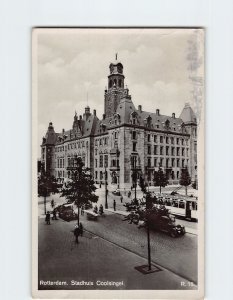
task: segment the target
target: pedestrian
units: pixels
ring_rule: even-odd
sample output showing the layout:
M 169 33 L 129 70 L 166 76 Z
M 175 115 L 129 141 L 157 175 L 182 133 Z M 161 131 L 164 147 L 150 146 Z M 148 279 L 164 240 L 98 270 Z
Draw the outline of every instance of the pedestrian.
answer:
M 82 238 L 83 235 L 83 226 L 81 222 L 80 221 L 79 228 L 79 232 Z
M 75 242 L 78 243 L 79 242 L 78 239 L 80 232 L 79 226 L 77 225 L 75 225 L 74 234 L 75 238 Z
M 56 210 L 54 208 L 53 212 L 53 216 L 52 219 L 54 220 L 58 220 L 56 214 Z
M 84 205 L 82 205 L 81 208 L 81 215 L 84 215 Z
M 122 204 L 123 201 L 123 198 L 122 194 L 120 198 Z
M 114 211 L 116 211 L 116 202 L 114 198 L 113 205 Z
M 102 215 L 103 213 L 103 205 L 101 203 L 99 209 L 99 214 Z
M 51 201 L 51 205 L 52 209 L 54 208 L 55 204 L 53 198 Z
M 131 194 L 130 190 L 128 193 L 128 198 L 130 198 Z
M 94 213 L 98 214 L 98 208 L 96 204 L 93 211 L 94 211 Z
M 48 211 L 46 214 L 45 220 L 48 226 L 49 224 L 50 226 L 50 214 Z

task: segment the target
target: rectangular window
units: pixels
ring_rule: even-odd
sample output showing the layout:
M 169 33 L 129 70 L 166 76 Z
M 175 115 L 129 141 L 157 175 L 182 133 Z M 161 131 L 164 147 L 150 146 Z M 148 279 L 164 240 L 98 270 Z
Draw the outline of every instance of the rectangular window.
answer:
M 108 155 L 105 155 L 104 158 L 104 167 L 106 167 L 107 169 L 108 165 Z
M 174 155 L 175 151 L 174 153 L 175 148 L 173 146 L 171 149 L 171 155 L 174 156 L 175 154 Z
M 186 160 L 182 159 L 182 168 L 186 167 L 185 166 L 185 161 Z
M 152 135 L 148 134 L 147 137 L 148 142 L 150 142 L 151 136 Z
M 169 137 L 166 137 L 166 143 L 169 144 Z
M 163 136 L 160 136 L 160 143 L 163 143 Z
M 179 138 L 177 138 L 176 141 L 177 145 L 179 145 Z
M 160 165 L 162 168 L 163 164 L 163 158 L 161 158 L 160 161 Z
M 167 145 L 166 150 L 166 155 L 169 155 L 169 147 Z
M 99 178 L 98 177 L 98 173 L 99 172 L 95 171 L 95 179 Z
M 163 146 L 161 146 L 160 149 L 160 155 L 163 155 Z
M 154 167 L 157 167 L 157 158 L 155 158 L 154 161 Z
M 181 160 L 177 159 L 177 167 L 180 167 L 180 161 Z
M 154 142 L 157 143 L 157 135 L 154 135 Z
M 171 137 L 170 140 L 171 140 L 171 144 L 174 144 L 174 137 Z
M 99 166 L 99 167 L 103 167 L 103 155 L 100 155 Z
M 100 139 L 99 144 L 102 145 L 102 139 Z
M 189 154 L 189 148 L 187 148 L 186 151 L 186 155 L 188 158 Z
M 133 142 L 133 152 L 137 151 L 136 150 L 136 142 Z
M 104 139 L 104 144 L 107 145 L 107 138 Z
M 152 146 L 148 145 L 148 154 L 151 155 L 151 147 Z
M 157 155 L 157 151 L 158 149 L 157 145 L 154 145 L 154 155 Z
M 182 148 L 182 156 L 186 155 L 185 154 L 185 148 Z
M 180 149 L 181 148 L 177 147 L 177 156 L 181 155 L 180 154 Z
M 98 161 L 99 160 L 95 159 L 95 166 L 97 169 L 98 165 Z
M 166 168 L 170 167 L 169 166 L 169 159 L 166 159 Z
M 148 158 L 148 167 L 151 167 L 151 160 L 152 159 Z
M 176 166 L 175 165 L 175 160 L 176 159 L 172 158 L 172 167 Z
M 182 141 L 182 145 L 184 145 L 184 139 L 180 140 Z
M 136 131 L 133 131 L 132 134 L 132 139 L 136 139 Z

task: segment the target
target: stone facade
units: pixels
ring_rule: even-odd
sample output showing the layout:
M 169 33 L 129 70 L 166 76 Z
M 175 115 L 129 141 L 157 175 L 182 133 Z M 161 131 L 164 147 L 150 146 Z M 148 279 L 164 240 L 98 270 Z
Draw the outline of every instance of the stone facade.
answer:
M 138 175 L 142 173 L 153 186 L 153 173 L 161 166 L 166 173 L 170 184 L 178 184 L 182 168 L 188 167 L 189 172 L 193 181 L 197 180 L 197 123 L 195 114 L 190 106 L 186 104 L 178 119 L 174 113 L 170 116 L 161 115 L 158 108 L 153 112 L 145 112 L 140 104 L 136 110 L 130 95 L 128 88 L 124 86 L 123 65 L 117 61 L 110 64 L 110 74 L 108 78 L 108 87 L 104 94 L 104 114 L 102 119 L 97 118 L 95 109 L 92 114 L 88 105 L 83 115 L 78 116 L 75 111 L 72 129 L 59 133 L 55 133 L 52 123 L 49 124 L 48 130 L 42 142 L 41 149 L 41 161 L 47 170 L 62 182 L 66 180 L 70 175 L 67 168 L 72 165 L 75 156 L 81 157 L 86 167 L 90 168 L 94 180 L 100 184 L 106 182 L 120 188 L 128 188 L 132 186 L 132 174 L 136 171 Z

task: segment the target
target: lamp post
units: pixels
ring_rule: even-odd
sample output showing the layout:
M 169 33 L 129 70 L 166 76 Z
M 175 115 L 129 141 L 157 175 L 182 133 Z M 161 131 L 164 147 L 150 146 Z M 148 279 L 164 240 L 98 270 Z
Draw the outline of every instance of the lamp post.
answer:
M 105 166 L 105 209 L 108 209 L 107 194 L 108 194 L 107 185 L 107 177 L 106 164 Z
M 151 256 L 150 239 L 150 232 L 149 215 L 149 210 L 150 210 L 152 206 L 151 197 L 149 192 L 147 192 L 146 199 L 146 211 L 147 221 L 146 219 L 147 227 L 147 240 L 148 256 L 148 270 L 151 271 Z

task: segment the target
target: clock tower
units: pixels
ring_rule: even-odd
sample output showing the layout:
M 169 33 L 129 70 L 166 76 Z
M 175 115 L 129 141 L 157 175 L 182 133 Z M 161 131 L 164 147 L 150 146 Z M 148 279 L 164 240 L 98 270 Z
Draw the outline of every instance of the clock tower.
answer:
M 123 74 L 123 65 L 118 61 L 117 60 L 117 53 L 115 62 L 109 65 L 110 73 L 108 76 L 108 89 L 105 90 L 105 116 L 108 117 L 112 116 L 116 111 L 117 107 L 120 102 L 120 99 L 128 95 L 128 91 L 127 87 L 125 90 L 124 85 L 124 81 L 125 77 Z

